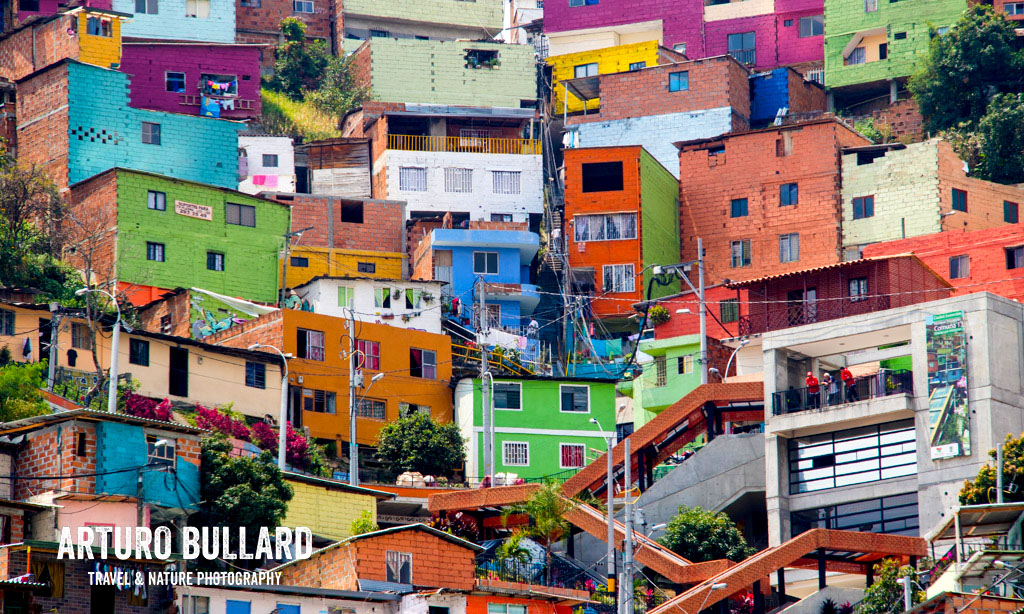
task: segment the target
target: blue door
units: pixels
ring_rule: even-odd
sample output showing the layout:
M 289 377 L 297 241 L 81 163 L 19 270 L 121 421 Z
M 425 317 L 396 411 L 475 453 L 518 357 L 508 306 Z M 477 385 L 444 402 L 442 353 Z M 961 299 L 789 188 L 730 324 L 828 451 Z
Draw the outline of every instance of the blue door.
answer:
M 251 603 L 247 601 L 226 600 L 226 614 L 251 614 Z
M 301 614 L 299 605 L 289 605 L 277 603 L 276 606 L 279 614 Z

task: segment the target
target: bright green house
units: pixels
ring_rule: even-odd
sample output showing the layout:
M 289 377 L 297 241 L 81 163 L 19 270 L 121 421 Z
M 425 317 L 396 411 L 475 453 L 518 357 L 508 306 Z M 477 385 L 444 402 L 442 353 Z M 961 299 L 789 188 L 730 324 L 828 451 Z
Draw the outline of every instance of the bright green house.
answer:
M 852 104 L 872 98 L 902 84 L 915 70 L 927 53 L 933 28 L 938 35 L 955 23 L 967 6 L 966 0 L 932 0 L 925 2 L 910 0 L 825 0 L 825 36 L 824 40 L 825 84 L 836 98 L 836 104 Z
M 664 410 L 700 385 L 701 374 L 698 361 L 700 354 L 700 337 L 697 333 L 661 339 L 652 339 L 642 340 L 639 345 L 639 351 L 653 358 L 650 362 L 641 363 L 642 372 L 632 383 L 634 428 L 638 429 Z
M 495 473 L 514 474 L 521 478 L 537 478 L 560 475 L 566 477 L 594 459 L 606 450 L 606 438 L 613 434 L 616 424 L 615 381 L 606 380 L 531 378 L 503 378 L 494 378 L 493 395 Z M 465 378 L 457 384 L 454 394 L 454 415 L 467 442 L 466 476 L 470 479 L 481 479 L 483 472 L 483 413 L 481 378 Z M 595 417 L 601 426 L 589 422 Z
M 117 280 L 123 290 L 133 297 L 147 295 L 147 289 L 201 288 L 224 295 L 259 302 L 275 302 L 278 294 L 278 257 L 290 225 L 290 209 L 287 205 L 225 188 L 144 172 L 114 168 L 71 186 L 71 210 L 77 219 L 93 219 L 116 232 L 105 234 L 104 242 L 114 260 L 111 265 L 94 267 L 97 276 Z

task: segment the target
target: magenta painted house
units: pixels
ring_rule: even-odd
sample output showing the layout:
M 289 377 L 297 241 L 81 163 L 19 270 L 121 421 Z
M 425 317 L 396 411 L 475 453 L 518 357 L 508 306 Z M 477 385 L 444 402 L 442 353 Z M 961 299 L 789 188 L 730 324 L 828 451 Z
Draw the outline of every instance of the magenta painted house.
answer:
M 260 45 L 193 43 L 123 43 L 121 71 L 130 74 L 130 107 L 231 119 L 254 119 L 260 116 Z

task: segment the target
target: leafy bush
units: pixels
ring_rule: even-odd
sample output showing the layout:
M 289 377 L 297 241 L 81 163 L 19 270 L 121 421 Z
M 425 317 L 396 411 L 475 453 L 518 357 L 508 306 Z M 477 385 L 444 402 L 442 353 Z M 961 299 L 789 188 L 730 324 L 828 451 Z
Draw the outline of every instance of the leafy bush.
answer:
M 723 512 L 714 512 L 697 507 L 680 506 L 677 515 L 672 518 L 659 542 L 681 556 L 695 562 L 703 562 L 718 559 L 727 559 L 738 562 L 753 554 L 753 550 L 749 545 L 733 521 Z
M 46 367 L 45 363 L 10 363 L 0 369 L 0 422 L 6 422 L 50 413 L 49 407 L 45 402 L 40 390 L 45 384 L 43 378 L 43 372 Z
M 373 513 L 367 509 L 362 511 L 359 517 L 352 522 L 350 530 L 350 534 L 354 536 L 372 532 L 379 530 L 379 526 L 374 520 Z
M 151 398 L 136 394 L 133 392 L 128 392 L 124 397 L 124 409 L 125 413 L 136 417 L 169 422 L 173 417 L 169 400 L 165 398 L 164 400 L 159 402 Z
M 439 423 L 421 412 L 413 415 L 401 417 L 396 421 L 385 424 L 378 437 L 377 448 L 377 457 L 396 472 L 417 471 L 425 475 L 450 475 L 464 464 L 466 455 L 465 443 L 458 425 L 453 422 Z

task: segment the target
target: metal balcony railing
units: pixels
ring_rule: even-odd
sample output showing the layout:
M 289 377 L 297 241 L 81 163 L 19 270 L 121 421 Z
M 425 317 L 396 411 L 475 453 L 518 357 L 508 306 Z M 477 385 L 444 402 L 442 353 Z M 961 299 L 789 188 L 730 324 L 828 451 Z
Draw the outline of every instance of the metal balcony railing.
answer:
M 537 155 L 541 155 L 541 141 L 534 139 L 470 137 L 429 136 L 394 134 L 388 134 L 388 145 L 389 149 L 412 151 L 447 152 Z
M 741 63 L 748 66 L 752 66 L 756 64 L 756 53 L 755 49 L 748 49 L 744 50 L 731 50 L 727 53 L 732 56 Z
M 808 387 L 775 392 L 773 396 L 772 411 L 773 415 L 779 415 L 832 407 L 868 399 L 884 397 L 899 394 L 913 394 L 913 373 L 909 370 L 897 370 L 881 369 L 875 374 L 854 379 L 853 385 L 848 387 L 843 382 L 836 380 L 831 386 L 819 385 L 817 392 L 812 392 Z
M 738 322 L 738 331 L 740 336 L 755 334 L 850 316 L 874 312 L 890 308 L 890 296 L 872 296 L 857 300 L 846 298 L 796 302 L 787 304 L 767 303 L 765 312 L 742 316 Z

